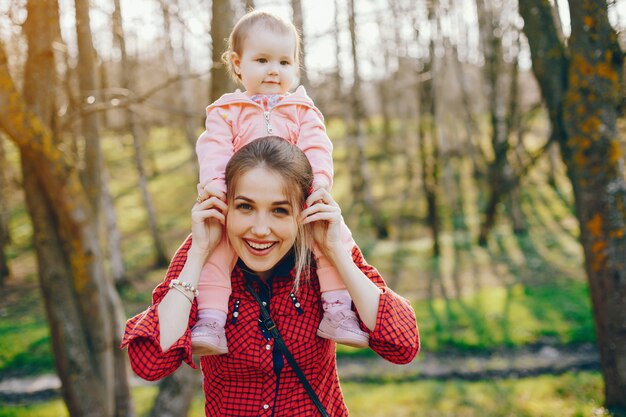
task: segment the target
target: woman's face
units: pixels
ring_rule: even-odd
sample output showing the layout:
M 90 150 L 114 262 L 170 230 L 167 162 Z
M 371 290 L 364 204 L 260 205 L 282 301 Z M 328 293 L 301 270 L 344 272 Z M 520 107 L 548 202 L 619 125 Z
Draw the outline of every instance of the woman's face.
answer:
M 264 167 L 257 167 L 242 175 L 234 185 L 234 197 L 229 208 L 226 227 L 228 237 L 236 253 L 246 266 L 258 274 L 260 278 L 266 279 L 277 264 L 289 251 L 293 247 L 297 233 L 297 215 L 300 213 L 295 211 L 284 192 L 285 186 L 283 178 L 278 174 L 268 170 Z

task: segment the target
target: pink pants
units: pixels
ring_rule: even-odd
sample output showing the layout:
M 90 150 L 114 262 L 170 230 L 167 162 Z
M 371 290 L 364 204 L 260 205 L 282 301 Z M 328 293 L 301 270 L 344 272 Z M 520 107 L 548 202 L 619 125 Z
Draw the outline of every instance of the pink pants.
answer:
M 198 285 L 199 294 L 197 298 L 199 309 L 215 309 L 228 312 L 228 302 L 231 292 L 231 273 L 238 258 L 232 247 L 228 242 L 224 232 L 222 240 L 210 255 L 202 270 Z M 346 288 L 338 272 L 316 246 L 313 251 L 316 259 L 317 267 L 317 273 L 320 283 L 321 292 L 337 290 Z M 341 237 L 343 248 L 350 253 L 355 245 L 351 232 L 342 220 L 341 229 Z

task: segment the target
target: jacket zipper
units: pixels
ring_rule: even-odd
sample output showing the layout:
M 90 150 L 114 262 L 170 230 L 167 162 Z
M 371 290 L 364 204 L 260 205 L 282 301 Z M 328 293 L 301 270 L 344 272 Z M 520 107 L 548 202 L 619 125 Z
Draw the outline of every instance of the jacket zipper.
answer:
M 267 133 L 271 135 L 272 133 L 273 135 L 273 128 L 270 121 L 270 116 L 271 110 L 269 111 L 264 111 L 264 116 L 266 123 L 266 125 Z

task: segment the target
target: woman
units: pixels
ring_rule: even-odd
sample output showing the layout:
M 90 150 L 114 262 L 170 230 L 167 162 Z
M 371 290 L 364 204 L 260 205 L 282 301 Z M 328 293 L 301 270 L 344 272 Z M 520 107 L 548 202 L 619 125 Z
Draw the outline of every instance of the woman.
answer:
M 227 204 L 215 196 L 203 201 L 200 197 L 192 210 L 192 233 L 175 254 L 164 281 L 154 290 L 152 307 L 128 321 L 122 347 L 128 347 L 132 367 L 139 377 L 150 380 L 160 379 L 177 369 L 183 361 L 195 368 L 191 353 L 190 330 L 197 320 L 196 287 L 202 267 L 208 256 L 226 234 L 239 259 L 232 273 L 232 290 L 226 327 L 226 335 L 231 344 L 227 355 L 201 357 L 207 416 L 310 416 L 320 414 L 312 397 L 316 396 L 329 416 L 348 416 L 337 377 L 334 342 L 317 336 L 316 331 L 322 316 L 319 285 L 307 245 L 308 233 L 338 271 L 352 297 L 361 329 L 369 334 L 371 348 L 384 358 L 395 363 L 409 363 L 419 351 L 419 339 L 414 312 L 408 302 L 388 289 L 376 269 L 368 265 L 356 246 L 351 256 L 341 249 L 340 233 L 341 215 L 339 207 L 327 191 L 320 189 L 307 196 L 313 176 L 310 164 L 302 151 L 280 138 L 268 137 L 251 142 L 233 156 L 226 169 L 227 188 L 229 192 Z M 315 393 L 308 392 L 273 336 L 260 322 L 260 305 L 254 294 L 269 311 L 287 347 Z

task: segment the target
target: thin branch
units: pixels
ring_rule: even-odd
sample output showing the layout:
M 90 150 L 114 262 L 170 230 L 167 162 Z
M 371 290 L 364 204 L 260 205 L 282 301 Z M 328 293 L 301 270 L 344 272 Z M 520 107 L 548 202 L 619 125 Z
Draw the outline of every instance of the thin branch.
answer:
M 66 122 L 61 125 L 61 129 L 65 130 L 70 124 L 74 122 L 76 118 L 80 118 L 90 114 L 97 113 L 114 109 L 122 109 L 130 107 L 132 105 L 144 103 L 152 96 L 174 84 L 186 80 L 203 78 L 211 73 L 207 72 L 196 74 L 189 74 L 185 76 L 179 75 L 168 79 L 162 83 L 157 85 L 143 94 L 133 97 L 129 90 L 117 89 L 118 92 L 126 92 L 127 98 L 111 100 L 105 102 L 90 104 L 69 115 Z

